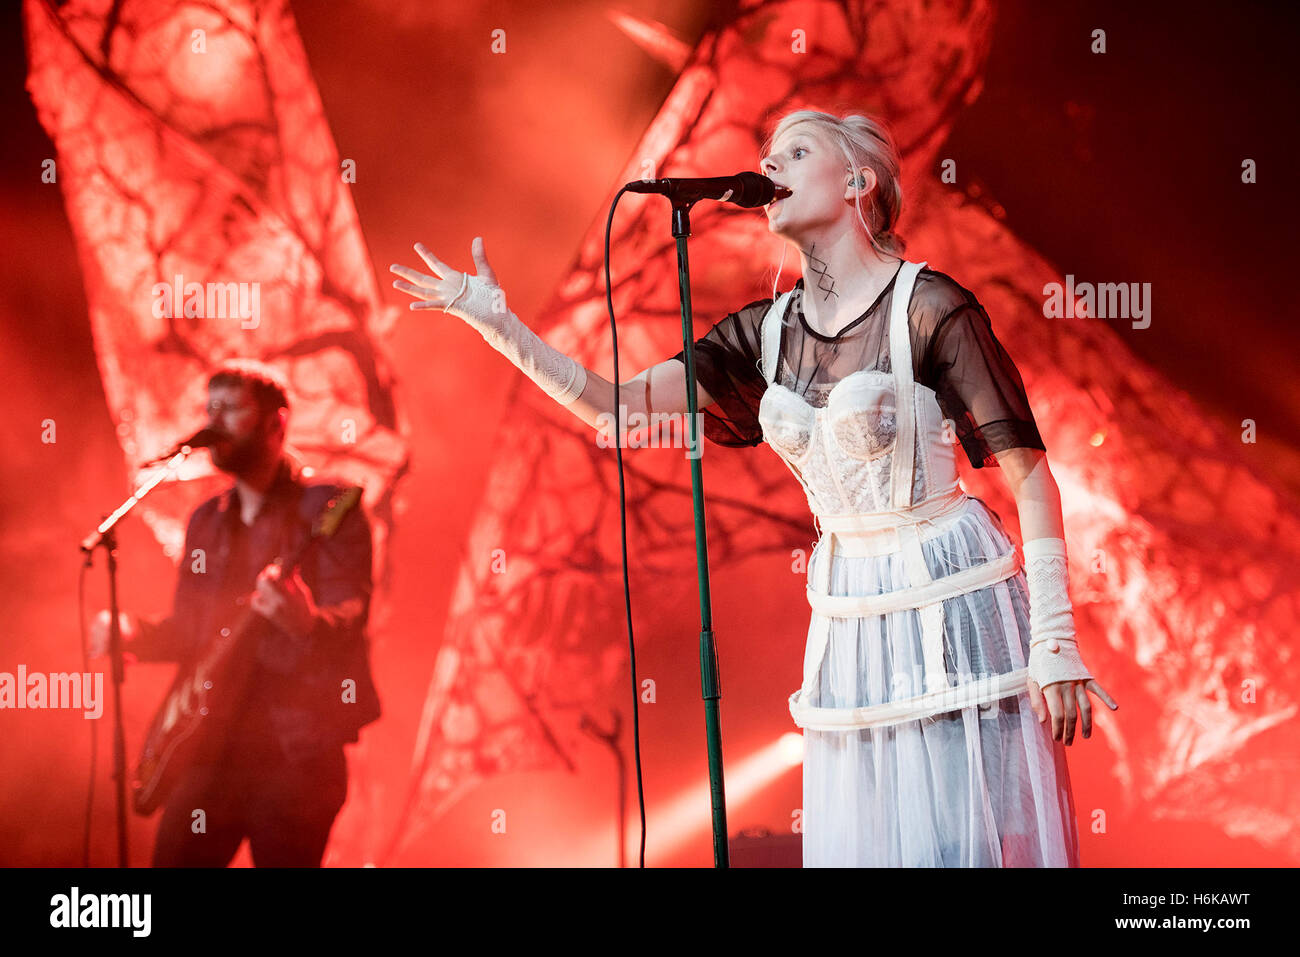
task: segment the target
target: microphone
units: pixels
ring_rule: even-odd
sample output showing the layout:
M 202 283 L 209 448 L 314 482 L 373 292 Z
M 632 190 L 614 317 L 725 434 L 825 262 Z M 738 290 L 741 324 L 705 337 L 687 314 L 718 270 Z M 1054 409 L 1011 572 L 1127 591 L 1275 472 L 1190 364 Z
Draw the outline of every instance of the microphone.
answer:
M 178 443 L 169 451 L 142 464 L 145 465 L 152 465 L 167 459 L 188 449 L 192 451 L 201 448 L 210 447 L 224 437 L 220 432 L 208 427 L 204 427 L 188 438 Z
M 745 208 L 753 208 L 767 205 L 776 199 L 791 195 L 791 190 L 776 184 L 766 176 L 752 171 L 746 171 L 732 176 L 700 178 L 673 178 L 633 181 L 625 186 L 626 191 L 641 193 L 655 193 L 667 196 L 676 203 L 693 203 L 701 199 L 711 199 L 732 203 Z

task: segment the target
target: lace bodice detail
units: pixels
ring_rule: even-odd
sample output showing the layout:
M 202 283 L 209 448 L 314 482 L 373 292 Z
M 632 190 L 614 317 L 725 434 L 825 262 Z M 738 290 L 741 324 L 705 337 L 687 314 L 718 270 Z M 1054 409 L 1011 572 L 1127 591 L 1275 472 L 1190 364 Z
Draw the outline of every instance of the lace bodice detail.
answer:
M 772 383 L 761 400 L 758 416 L 766 442 L 791 468 L 803 483 L 812 513 L 820 515 L 886 511 L 890 506 L 890 479 L 897 436 L 897 415 L 894 376 L 876 371 L 864 371 L 848 376 L 825 391 L 825 406 L 818 408 L 781 381 Z M 944 424 L 933 391 L 917 385 L 913 402 L 917 419 L 917 439 L 913 460 L 913 502 L 957 487 L 954 435 Z

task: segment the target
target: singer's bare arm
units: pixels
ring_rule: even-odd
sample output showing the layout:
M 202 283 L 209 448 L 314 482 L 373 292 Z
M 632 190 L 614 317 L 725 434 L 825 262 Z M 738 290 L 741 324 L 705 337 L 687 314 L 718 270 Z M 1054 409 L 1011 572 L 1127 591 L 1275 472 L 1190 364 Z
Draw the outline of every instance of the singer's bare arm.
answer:
M 620 384 L 623 429 L 627 436 L 629 422 L 633 413 L 642 413 L 647 419 L 652 415 L 687 414 L 686 365 L 679 359 L 671 358 L 643 370 Z M 614 409 L 614 388 L 611 382 L 588 369 L 586 386 L 580 396 L 566 407 L 585 423 L 608 435 L 612 432 Z M 702 410 L 714 402 L 703 386 L 697 383 L 698 408 Z

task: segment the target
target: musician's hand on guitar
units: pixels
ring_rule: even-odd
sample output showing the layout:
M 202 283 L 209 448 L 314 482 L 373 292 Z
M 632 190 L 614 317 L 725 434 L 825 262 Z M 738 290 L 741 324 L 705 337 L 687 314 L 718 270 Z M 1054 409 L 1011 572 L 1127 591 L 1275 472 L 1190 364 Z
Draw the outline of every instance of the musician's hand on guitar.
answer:
M 310 591 L 296 567 L 290 575 L 285 575 L 278 564 L 273 563 L 266 566 L 259 575 L 250 602 L 250 607 L 289 634 L 297 636 L 307 636 L 313 629 L 317 616 L 316 606 Z
M 109 633 L 111 617 L 109 610 L 105 609 L 100 611 L 91 625 L 87 651 L 88 657 L 92 659 L 108 654 L 110 637 Z M 136 637 L 138 631 L 134 616 L 119 611 L 119 624 L 124 647 Z

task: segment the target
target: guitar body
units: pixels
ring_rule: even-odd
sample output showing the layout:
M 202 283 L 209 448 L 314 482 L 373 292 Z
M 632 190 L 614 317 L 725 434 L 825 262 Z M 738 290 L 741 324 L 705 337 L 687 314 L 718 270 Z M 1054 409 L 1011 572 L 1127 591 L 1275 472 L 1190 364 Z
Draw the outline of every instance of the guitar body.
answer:
M 149 815 L 165 801 L 186 769 L 204 761 L 215 759 L 230 723 L 246 692 L 262 618 L 249 612 L 228 635 L 218 637 L 193 661 L 180 670 L 150 726 L 132 784 L 134 808 L 139 814 Z
M 133 805 L 138 814 L 149 815 L 165 802 L 190 767 L 219 757 L 234 719 L 246 695 L 258 641 L 270 622 L 248 609 L 228 633 L 217 636 L 199 655 L 182 665 L 149 728 L 132 781 Z M 344 516 L 360 499 L 361 488 L 351 487 L 330 500 L 315 521 L 310 539 L 286 567 L 296 567 L 314 544 L 332 534 Z

